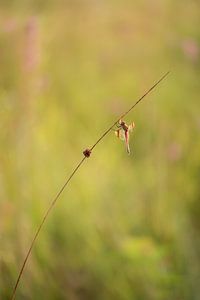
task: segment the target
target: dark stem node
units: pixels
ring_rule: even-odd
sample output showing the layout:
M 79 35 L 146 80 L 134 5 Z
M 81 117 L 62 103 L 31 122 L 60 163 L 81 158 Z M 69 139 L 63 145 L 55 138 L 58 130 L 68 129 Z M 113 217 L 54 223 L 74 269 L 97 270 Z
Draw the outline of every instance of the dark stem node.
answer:
M 90 157 L 92 151 L 89 149 L 87 149 L 83 151 L 84 156 L 88 158 Z

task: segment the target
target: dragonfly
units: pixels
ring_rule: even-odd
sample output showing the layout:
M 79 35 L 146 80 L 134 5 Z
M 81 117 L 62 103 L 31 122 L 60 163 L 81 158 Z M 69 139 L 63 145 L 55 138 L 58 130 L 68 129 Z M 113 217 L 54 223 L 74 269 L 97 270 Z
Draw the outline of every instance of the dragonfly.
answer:
M 130 150 L 129 141 L 130 132 L 132 132 L 135 127 L 135 125 L 133 121 L 130 125 L 127 125 L 124 121 L 120 119 L 117 125 L 118 129 L 116 130 L 115 131 L 115 135 L 122 140 L 125 141 L 126 150 L 128 154 L 130 154 Z

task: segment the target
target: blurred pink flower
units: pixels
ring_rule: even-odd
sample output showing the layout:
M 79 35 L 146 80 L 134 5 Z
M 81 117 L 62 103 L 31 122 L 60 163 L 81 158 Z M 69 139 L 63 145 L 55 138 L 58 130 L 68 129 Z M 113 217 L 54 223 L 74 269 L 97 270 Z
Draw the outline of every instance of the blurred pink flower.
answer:
M 37 17 L 31 17 L 28 21 L 26 27 L 25 46 L 25 59 L 24 64 L 25 62 L 25 68 L 27 71 L 31 71 L 35 69 L 39 64 L 40 57 L 39 42 L 39 35 L 38 22 L 36 18 Z
M 3 23 L 2 29 L 3 31 L 8 33 L 12 32 L 16 29 L 17 25 L 16 19 L 14 18 L 7 18 Z
M 192 61 L 195 62 L 198 60 L 200 52 L 200 48 L 196 41 L 194 39 L 190 38 L 183 40 L 182 45 L 181 44 L 183 52 L 186 57 Z
M 170 144 L 167 149 L 167 155 L 169 160 L 173 162 L 177 161 L 181 158 L 182 154 L 182 149 L 181 145 L 175 142 L 174 142 Z

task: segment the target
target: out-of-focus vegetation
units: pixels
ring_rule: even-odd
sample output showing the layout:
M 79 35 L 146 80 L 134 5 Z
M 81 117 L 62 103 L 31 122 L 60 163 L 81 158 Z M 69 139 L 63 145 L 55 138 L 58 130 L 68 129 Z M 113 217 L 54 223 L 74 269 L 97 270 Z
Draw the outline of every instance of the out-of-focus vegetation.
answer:
M 123 300 L 165 300 L 169 299 L 184 300 L 199 299 L 200 273 L 200 101 L 199 67 L 200 63 L 200 3 L 193 0 L 135 1 L 123 0 L 13 1 L 1 0 L 0 21 L 0 239 L 0 299 L 9 299 L 14 284 L 28 247 L 38 225 L 53 196 L 57 192 L 81 157 L 84 149 L 92 145 L 102 132 L 166 71 L 171 70 L 170 76 L 127 117 L 126 122 L 135 121 L 136 127 L 131 140 L 132 156 L 126 154 L 124 145 L 111 134 L 97 147 L 62 195 L 41 233 L 25 270 L 16 299 Z

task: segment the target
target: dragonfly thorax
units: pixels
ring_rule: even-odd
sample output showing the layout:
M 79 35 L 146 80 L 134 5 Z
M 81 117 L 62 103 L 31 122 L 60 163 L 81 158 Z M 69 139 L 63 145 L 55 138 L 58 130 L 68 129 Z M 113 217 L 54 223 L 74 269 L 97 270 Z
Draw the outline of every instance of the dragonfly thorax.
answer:
M 120 124 L 124 131 L 127 131 L 128 129 L 128 125 L 123 121 L 122 120 Z

